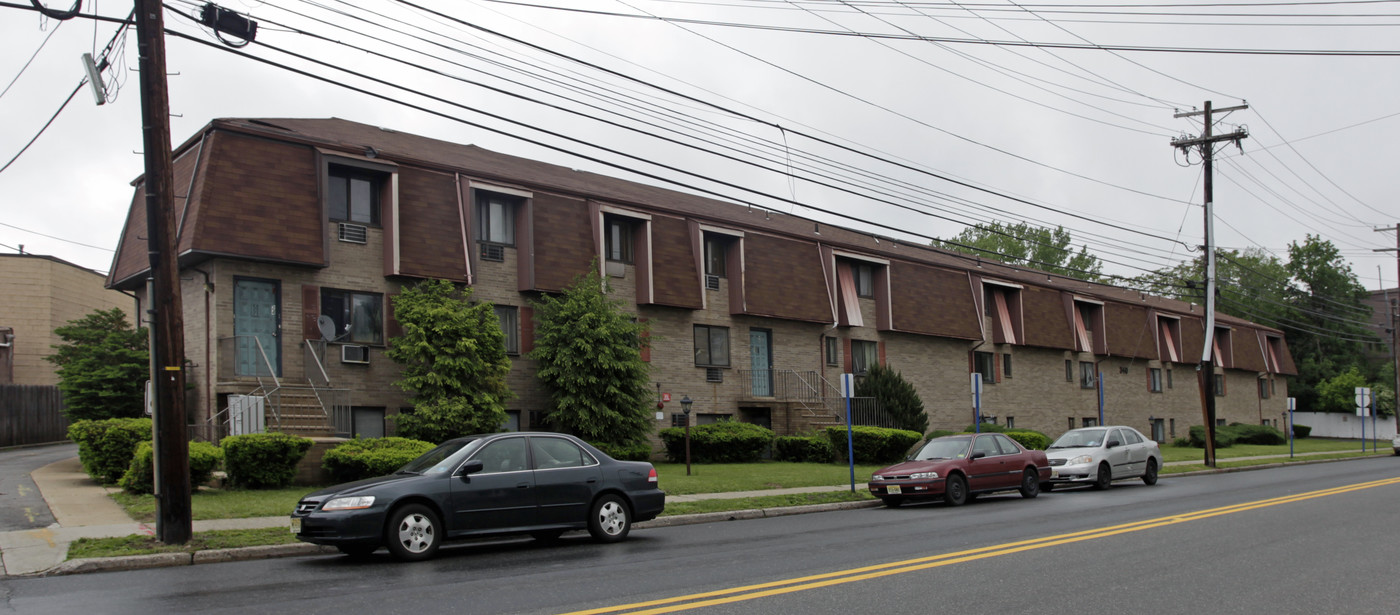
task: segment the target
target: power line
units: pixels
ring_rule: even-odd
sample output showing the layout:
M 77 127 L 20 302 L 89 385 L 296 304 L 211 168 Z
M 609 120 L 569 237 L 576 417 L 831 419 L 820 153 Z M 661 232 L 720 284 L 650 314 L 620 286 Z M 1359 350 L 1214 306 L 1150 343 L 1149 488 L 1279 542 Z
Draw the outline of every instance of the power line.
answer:
M 0 168 L 0 173 L 2 173 L 7 169 L 37 141 L 57 118 L 73 98 L 81 89 L 87 83 L 87 79 L 84 77 L 44 125 L 7 163 Z
M 108 252 L 116 252 L 112 249 L 79 242 L 27 229 L 3 222 L 0 222 L 0 226 L 3 226 L 24 232 L 75 245 L 101 250 Z
M 59 20 L 54 28 L 46 35 L 44 39 L 10 82 L 0 93 L 0 98 L 3 98 L 23 74 L 64 22 Z

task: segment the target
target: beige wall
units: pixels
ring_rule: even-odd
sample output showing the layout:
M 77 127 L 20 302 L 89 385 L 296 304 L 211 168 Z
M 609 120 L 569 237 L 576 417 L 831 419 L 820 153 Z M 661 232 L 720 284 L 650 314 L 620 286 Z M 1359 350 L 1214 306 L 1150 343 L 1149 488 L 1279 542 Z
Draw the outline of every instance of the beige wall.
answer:
M 14 328 L 13 365 L 13 384 L 52 385 L 58 382 L 55 367 L 43 358 L 52 354 L 51 346 L 60 342 L 52 330 L 97 310 L 122 309 L 134 324 L 135 300 L 125 294 L 104 288 L 105 276 L 57 259 L 44 256 L 0 254 L 0 327 Z

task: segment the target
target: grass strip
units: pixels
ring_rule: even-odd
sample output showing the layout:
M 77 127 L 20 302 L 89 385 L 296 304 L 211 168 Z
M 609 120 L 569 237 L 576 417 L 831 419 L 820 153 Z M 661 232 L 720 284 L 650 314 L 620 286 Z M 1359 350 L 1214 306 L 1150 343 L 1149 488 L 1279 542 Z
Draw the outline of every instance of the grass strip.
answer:
M 169 545 L 159 542 L 154 536 L 136 535 L 108 538 L 81 538 L 71 543 L 66 559 L 79 559 L 194 551 L 255 546 L 288 544 L 300 542 L 289 532 L 287 527 L 229 530 L 216 530 L 194 533 L 188 543 L 183 545 Z
M 865 490 L 859 490 L 854 493 L 843 491 L 750 497 L 746 498 L 703 500 L 691 502 L 668 502 L 662 516 L 667 516 L 783 507 L 870 500 L 875 499 Z
M 1323 460 L 1378 456 L 1387 456 L 1394 453 L 1369 452 L 1363 453 L 1357 452 L 1311 455 L 1291 458 L 1286 457 L 1237 461 L 1225 461 L 1224 458 L 1217 457 L 1216 469 L 1256 466 L 1261 465 L 1298 463 Z M 1208 470 L 1212 469 L 1203 464 L 1190 464 L 1164 467 L 1159 472 L 1164 475 Z
M 192 519 L 197 520 L 227 519 L 285 515 L 290 515 L 300 498 L 319 488 L 302 486 L 268 490 L 242 490 L 202 488 L 191 494 Z M 151 494 L 135 495 L 123 492 L 112 494 L 113 499 L 135 520 L 149 523 L 155 521 L 156 500 Z

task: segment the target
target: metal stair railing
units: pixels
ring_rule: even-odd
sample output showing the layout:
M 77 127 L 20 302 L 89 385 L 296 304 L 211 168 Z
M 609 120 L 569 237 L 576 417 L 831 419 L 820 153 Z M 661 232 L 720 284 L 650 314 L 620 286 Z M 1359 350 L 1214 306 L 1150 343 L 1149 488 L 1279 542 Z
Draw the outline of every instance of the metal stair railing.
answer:
M 263 397 L 266 408 L 270 410 L 275 427 L 280 429 L 281 424 L 280 405 L 280 394 L 282 385 L 259 338 L 253 335 L 236 335 L 217 339 L 221 347 L 220 357 L 234 357 L 233 362 L 237 363 L 238 340 L 251 340 L 257 351 L 257 357 L 261 361 L 256 363 L 252 374 L 235 374 L 236 377 L 250 376 L 256 379 L 258 385 L 247 395 Z M 210 433 L 208 438 L 212 443 L 219 440 L 219 427 L 226 427 L 232 418 L 229 407 L 225 407 L 209 418 L 205 423 L 206 428 Z M 222 346 L 233 345 L 232 352 L 224 352 Z M 271 387 L 264 381 L 264 377 L 271 379 Z
M 324 355 L 326 344 L 325 340 L 304 340 L 304 362 L 307 379 L 323 413 L 332 427 L 333 434 L 340 437 L 350 437 L 352 429 L 352 416 L 349 400 L 349 389 L 336 389 L 332 384 L 321 359 Z M 326 411 L 329 404 L 330 410 Z

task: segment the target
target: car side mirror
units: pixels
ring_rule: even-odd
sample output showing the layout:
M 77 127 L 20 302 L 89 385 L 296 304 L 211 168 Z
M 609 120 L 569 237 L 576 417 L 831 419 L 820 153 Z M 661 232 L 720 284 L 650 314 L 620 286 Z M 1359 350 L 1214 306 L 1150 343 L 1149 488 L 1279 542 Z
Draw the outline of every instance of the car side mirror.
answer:
M 973 452 L 971 456 L 973 460 L 986 457 L 986 453 L 979 451 L 977 452 Z
M 479 472 L 484 469 L 484 464 L 482 460 L 478 459 L 474 459 L 465 463 L 462 467 L 461 476 L 465 477 L 473 473 Z
M 1108 448 L 1112 448 L 1122 445 L 1118 440 L 1108 440 L 1106 447 Z

